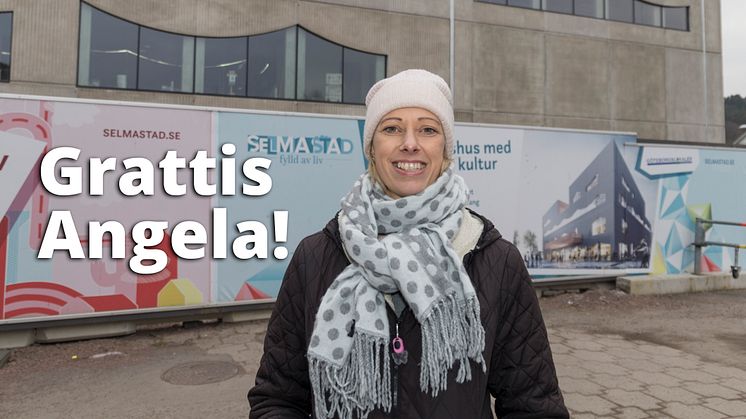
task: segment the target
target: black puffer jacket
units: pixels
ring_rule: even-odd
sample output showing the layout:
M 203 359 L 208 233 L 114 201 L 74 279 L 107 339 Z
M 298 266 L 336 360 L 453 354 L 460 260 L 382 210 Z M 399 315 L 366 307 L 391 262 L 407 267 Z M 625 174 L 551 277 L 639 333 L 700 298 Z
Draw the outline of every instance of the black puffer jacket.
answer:
M 369 419 L 386 417 L 411 419 L 464 418 L 492 418 L 490 395 L 495 396 L 495 411 L 499 418 L 568 418 L 558 383 L 545 328 L 538 303 L 522 258 L 514 246 L 502 238 L 491 222 L 480 216 L 485 227 L 476 247 L 464 257 L 464 263 L 477 292 L 481 309 L 481 318 L 486 334 L 484 358 L 488 367 L 486 375 L 472 362 L 472 381 L 461 384 L 455 382 L 455 367 L 450 372 L 447 390 L 434 399 L 421 391 L 419 382 L 421 351 L 421 329 L 411 311 L 407 307 L 398 320 L 400 335 L 406 343 L 409 354 L 409 362 L 392 370 L 395 406 L 389 414 L 374 410 Z M 287 269 L 267 331 L 264 352 L 256 379 L 256 386 L 249 391 L 250 418 L 309 418 L 312 414 L 312 390 L 309 380 L 306 353 L 319 304 L 328 287 L 349 262 L 342 248 L 336 216 L 323 231 L 305 238 L 299 245 Z M 388 313 L 392 334 L 397 320 L 390 307 Z

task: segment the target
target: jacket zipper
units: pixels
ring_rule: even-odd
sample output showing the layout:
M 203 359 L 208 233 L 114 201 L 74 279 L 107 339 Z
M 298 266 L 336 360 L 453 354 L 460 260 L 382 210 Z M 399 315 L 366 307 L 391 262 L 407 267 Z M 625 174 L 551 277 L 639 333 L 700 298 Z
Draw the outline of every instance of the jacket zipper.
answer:
M 396 409 L 398 405 L 398 392 L 399 380 L 398 375 L 399 365 L 392 359 L 393 363 L 392 386 L 392 410 Z M 400 317 L 396 317 L 396 328 L 398 328 L 400 321 Z M 390 348 L 387 350 L 391 350 Z
M 398 405 L 398 365 L 394 365 L 393 378 L 393 384 L 392 382 L 393 388 L 392 395 L 393 399 L 392 404 L 392 409 L 396 409 Z
M 389 346 L 386 350 L 390 351 L 391 361 L 393 365 L 392 368 L 392 417 L 397 417 L 399 416 L 394 414 L 394 410 L 399 406 L 398 395 L 399 397 L 399 366 L 393 358 L 393 347 Z M 393 329 L 397 331 L 406 312 L 410 308 L 406 307 L 398 316 L 392 307 L 387 307 L 395 321 L 395 324 Z M 392 343 L 394 339 L 390 337 Z

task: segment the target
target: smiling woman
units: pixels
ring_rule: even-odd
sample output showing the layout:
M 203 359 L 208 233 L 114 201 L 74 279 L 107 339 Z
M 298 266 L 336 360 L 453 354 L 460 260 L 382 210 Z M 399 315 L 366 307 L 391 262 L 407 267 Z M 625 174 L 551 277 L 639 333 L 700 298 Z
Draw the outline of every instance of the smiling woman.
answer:
M 301 241 L 287 269 L 267 331 L 265 349 L 254 387 L 250 390 L 251 418 L 288 417 L 342 418 L 425 417 L 434 419 L 455 417 L 480 418 L 492 417 L 491 397 L 495 397 L 495 412 L 501 417 L 567 418 L 568 414 L 559 389 L 545 329 L 528 273 L 516 248 L 502 238 L 489 220 L 465 208 L 469 188 L 451 167 L 454 144 L 454 116 L 451 90 L 441 77 L 423 70 L 408 70 L 376 83 L 367 94 L 363 145 L 370 169 L 357 180 L 341 203 L 341 209 L 324 230 Z

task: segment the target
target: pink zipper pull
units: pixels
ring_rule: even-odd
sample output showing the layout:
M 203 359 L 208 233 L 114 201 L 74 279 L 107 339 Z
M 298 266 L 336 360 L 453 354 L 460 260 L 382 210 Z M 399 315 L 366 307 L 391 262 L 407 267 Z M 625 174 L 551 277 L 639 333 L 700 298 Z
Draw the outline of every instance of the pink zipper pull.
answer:
M 394 353 L 399 354 L 403 353 L 405 350 L 404 345 L 404 341 L 399 337 L 398 322 L 396 325 L 396 335 L 394 339 L 392 341 L 392 345 Z

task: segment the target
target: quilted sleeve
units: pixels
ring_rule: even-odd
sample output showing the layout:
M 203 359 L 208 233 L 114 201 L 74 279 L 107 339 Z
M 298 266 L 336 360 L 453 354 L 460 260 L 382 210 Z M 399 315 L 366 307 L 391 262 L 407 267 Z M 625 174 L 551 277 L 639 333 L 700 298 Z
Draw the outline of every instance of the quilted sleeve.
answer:
M 288 418 L 309 418 L 311 410 L 311 388 L 308 376 L 308 366 L 306 356 L 306 347 L 304 310 L 306 298 L 305 291 L 305 239 L 299 245 L 288 266 L 269 322 L 264 344 L 264 351 L 256 377 L 256 384 L 248 393 L 251 419 Z
M 560 391 L 546 331 L 538 301 L 527 270 L 517 249 L 511 247 L 507 256 L 500 288 L 500 318 L 490 367 L 488 383 L 490 392 L 495 399 L 495 412 L 500 419 L 556 418 L 570 418 Z

